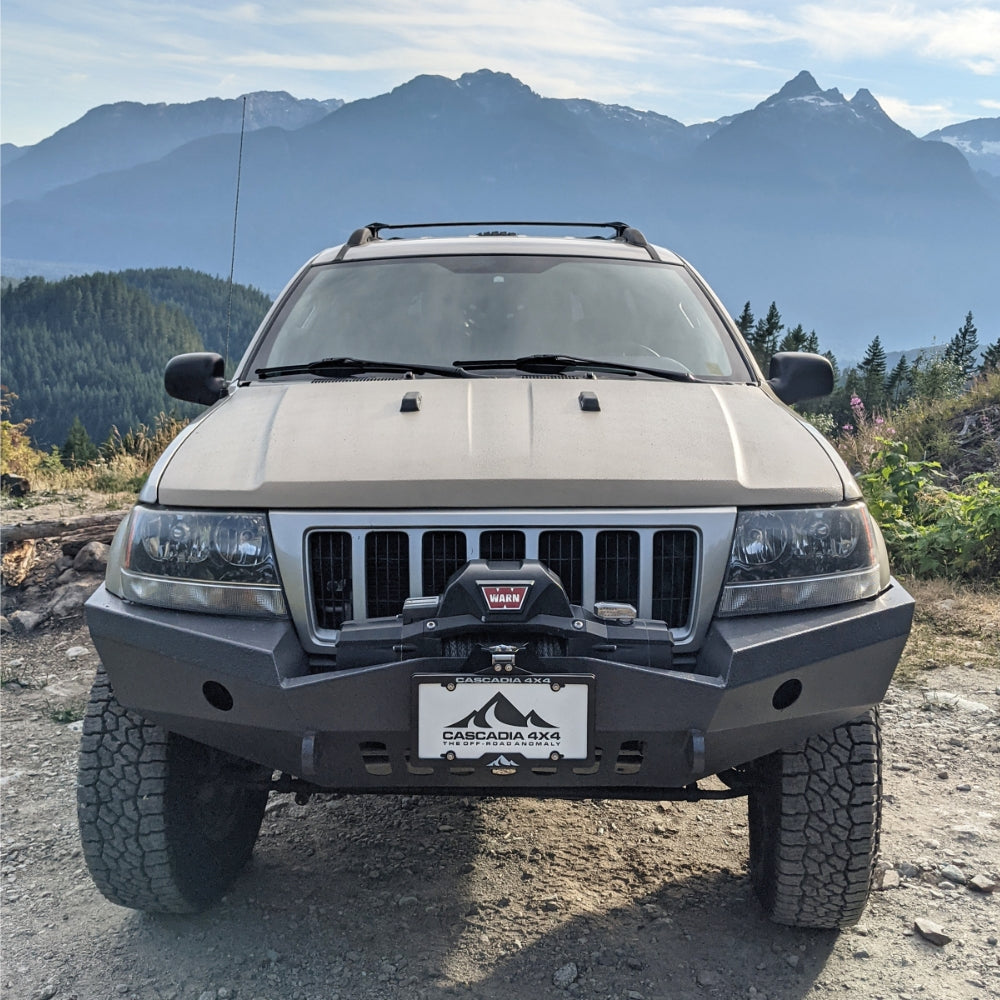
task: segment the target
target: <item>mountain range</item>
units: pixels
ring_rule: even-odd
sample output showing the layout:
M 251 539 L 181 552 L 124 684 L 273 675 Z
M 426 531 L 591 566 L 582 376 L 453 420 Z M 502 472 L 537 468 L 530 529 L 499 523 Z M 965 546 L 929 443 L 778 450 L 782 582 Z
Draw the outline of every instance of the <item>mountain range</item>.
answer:
M 877 333 L 887 348 L 948 341 L 970 310 L 987 342 L 1000 327 L 1000 299 L 992 273 L 1000 256 L 1000 118 L 960 123 L 921 139 L 894 123 L 866 89 L 847 99 L 836 89 L 823 90 L 805 70 L 752 110 L 689 127 L 664 115 L 590 101 L 545 99 L 508 74 L 484 70 L 459 77 L 419 76 L 388 93 L 358 101 L 297 101 L 286 94 L 249 94 L 239 201 L 236 279 L 275 293 L 304 259 L 369 221 L 412 222 L 445 219 L 624 219 L 692 261 L 710 281 L 735 316 L 748 299 L 760 313 L 774 299 L 789 320 L 816 329 L 825 348 L 856 357 Z M 185 105 L 115 104 L 96 109 L 34 147 L 3 147 L 3 273 L 50 275 L 141 267 L 184 266 L 216 274 L 229 272 L 242 101 L 211 100 Z

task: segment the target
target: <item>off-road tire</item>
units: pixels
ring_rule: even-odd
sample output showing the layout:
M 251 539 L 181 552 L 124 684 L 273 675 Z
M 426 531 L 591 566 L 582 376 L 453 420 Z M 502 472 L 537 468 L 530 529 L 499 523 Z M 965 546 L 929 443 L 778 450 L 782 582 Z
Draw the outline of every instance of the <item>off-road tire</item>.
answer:
M 167 731 L 125 708 L 117 701 L 105 672 L 99 668 L 84 720 L 77 794 L 79 824 L 85 860 L 98 890 L 113 903 L 149 912 L 190 913 L 212 904 L 229 888 L 250 857 L 262 821 L 268 793 L 262 786 L 271 772 Z
M 751 882 L 769 918 L 777 923 L 800 927 L 833 929 L 851 926 L 859 920 L 869 896 L 879 840 L 881 816 L 881 744 L 878 712 L 873 708 L 858 719 L 807 740 L 802 746 L 782 750 L 756 761 L 750 769 L 752 783 L 748 803 Z

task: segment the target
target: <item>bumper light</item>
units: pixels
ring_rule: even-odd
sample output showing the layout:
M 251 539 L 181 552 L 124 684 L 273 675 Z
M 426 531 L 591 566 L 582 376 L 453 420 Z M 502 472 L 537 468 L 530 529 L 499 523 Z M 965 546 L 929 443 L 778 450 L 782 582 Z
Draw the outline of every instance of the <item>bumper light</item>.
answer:
M 871 598 L 879 592 L 881 574 L 870 516 L 863 502 L 840 507 L 743 511 L 738 517 L 726 580 L 718 612 L 720 616 L 764 614 L 829 606 Z

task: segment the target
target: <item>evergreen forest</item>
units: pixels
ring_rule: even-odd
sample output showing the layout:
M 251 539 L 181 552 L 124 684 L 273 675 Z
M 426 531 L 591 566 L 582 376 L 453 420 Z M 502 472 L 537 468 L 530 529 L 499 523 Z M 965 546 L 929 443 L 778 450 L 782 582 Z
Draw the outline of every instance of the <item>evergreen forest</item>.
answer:
M 3 385 L 13 395 L 12 416 L 31 420 L 31 438 L 37 447 L 63 446 L 70 436 L 77 440 L 105 441 L 113 431 L 152 425 L 160 412 L 192 417 L 198 408 L 169 399 L 163 388 L 163 368 L 172 355 L 210 349 L 233 359 L 240 356 L 271 302 L 268 297 L 254 288 L 234 284 L 231 295 L 228 281 L 188 269 L 174 268 L 91 274 L 52 282 L 34 276 L 6 286 L 0 296 L 0 313 L 3 325 Z

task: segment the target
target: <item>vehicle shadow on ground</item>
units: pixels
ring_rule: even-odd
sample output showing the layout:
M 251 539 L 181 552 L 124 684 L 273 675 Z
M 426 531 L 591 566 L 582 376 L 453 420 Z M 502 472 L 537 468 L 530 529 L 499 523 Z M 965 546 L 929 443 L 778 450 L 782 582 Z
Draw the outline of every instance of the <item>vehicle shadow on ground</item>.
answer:
M 204 990 L 227 988 L 237 997 L 328 998 L 456 997 L 480 1000 L 545 997 L 688 998 L 751 996 L 751 986 L 772 1000 L 797 1000 L 811 992 L 837 939 L 836 933 L 798 931 L 768 923 L 753 898 L 741 856 L 718 861 L 718 853 L 704 847 L 719 831 L 680 812 L 670 821 L 683 826 L 665 847 L 653 848 L 655 871 L 622 823 L 630 817 L 637 830 L 661 817 L 653 803 L 543 803 L 526 800 L 409 798 L 396 796 L 335 798 L 303 808 L 286 799 L 273 801 L 252 863 L 226 898 L 213 910 L 190 917 L 126 916 L 110 954 L 130 953 L 151 996 L 199 997 Z M 610 842 L 601 822 L 619 827 Z M 716 816 L 723 828 L 730 813 Z

